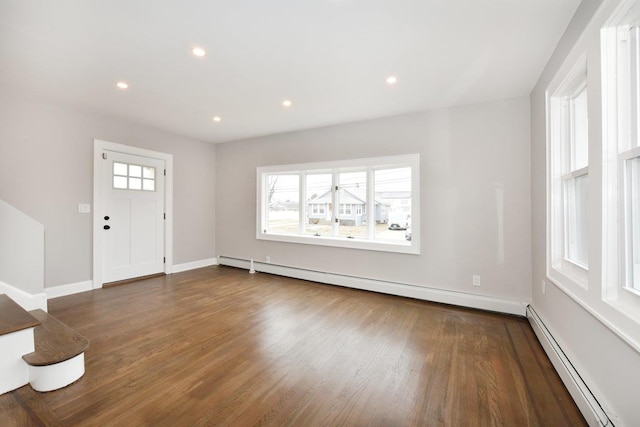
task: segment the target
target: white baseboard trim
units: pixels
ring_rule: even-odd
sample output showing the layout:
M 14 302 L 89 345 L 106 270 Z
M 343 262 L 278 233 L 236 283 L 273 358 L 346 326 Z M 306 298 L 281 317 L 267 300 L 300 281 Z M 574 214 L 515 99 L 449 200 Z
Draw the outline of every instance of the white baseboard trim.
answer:
M 47 297 L 45 293 L 31 294 L 24 291 L 1 281 L 0 282 L 0 294 L 6 294 L 23 308 L 27 311 L 38 309 L 45 311 L 47 311 Z
M 527 308 L 527 317 L 538 339 L 570 394 L 577 405 L 588 424 L 593 427 L 611 426 L 613 423 L 603 409 L 598 400 L 593 394 L 555 339 L 533 307 L 529 305 Z
M 70 295 L 82 292 L 93 290 L 93 282 L 90 280 L 86 281 L 51 287 L 46 287 L 45 290 L 48 299 L 56 298 Z
M 92 280 L 44 288 L 47 297 L 49 299 L 61 297 L 92 290 L 94 289 Z M 171 274 L 219 264 L 217 258 L 212 258 L 181 264 L 173 265 L 172 272 Z
M 393 282 L 383 281 L 303 269 L 259 262 L 254 262 L 254 269 L 258 272 L 262 272 L 322 283 L 418 299 L 492 311 L 516 315 L 525 316 L 527 304 L 523 302 L 498 298 L 464 293 Z M 221 256 L 217 259 L 219 264 L 250 270 L 250 260 Z
M 218 258 L 211 258 L 209 259 L 200 260 L 186 263 L 178 264 L 173 265 L 172 273 L 177 273 L 191 270 L 216 265 L 218 265 Z

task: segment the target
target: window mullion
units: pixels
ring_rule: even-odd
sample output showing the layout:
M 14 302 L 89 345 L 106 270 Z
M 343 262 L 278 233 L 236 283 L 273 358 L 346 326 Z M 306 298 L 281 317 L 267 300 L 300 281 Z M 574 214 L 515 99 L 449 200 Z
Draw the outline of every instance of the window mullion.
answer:
M 562 194 L 561 198 L 562 202 L 562 243 L 563 241 L 561 258 L 566 260 L 569 256 L 570 250 L 570 234 L 569 225 L 571 220 L 570 215 L 571 210 L 570 207 L 570 191 L 571 179 L 562 179 L 562 186 L 561 190 Z
M 339 236 L 339 210 L 340 206 L 339 187 L 339 173 L 335 168 L 332 172 L 332 201 L 333 205 L 332 218 L 331 220 L 332 224 L 332 236 Z
M 571 121 L 569 107 L 570 103 L 568 97 L 564 97 L 561 102 L 560 123 L 560 135 L 561 139 L 560 143 L 561 151 L 561 156 L 560 160 L 561 166 L 561 173 L 565 173 L 571 170 L 571 140 Z
M 260 227 L 263 233 L 268 232 L 269 204 L 268 193 L 268 185 L 269 177 L 267 174 L 263 174 L 261 178 L 261 198 L 262 196 L 261 205 L 261 210 Z
M 366 176 L 367 183 L 366 205 L 367 217 L 367 235 L 369 240 L 373 240 L 375 238 L 376 214 L 375 191 L 374 167 L 367 167 L 367 178 Z
M 588 166 L 586 166 L 579 169 L 575 170 L 563 175 L 562 178 L 564 180 L 572 179 L 581 177 L 582 176 L 588 175 Z
M 625 160 L 634 159 L 632 158 L 640 157 L 640 147 L 636 147 L 619 153 L 618 155 L 619 159 L 624 161 Z
M 299 234 L 304 235 L 306 231 L 307 206 L 306 185 L 306 172 L 300 172 L 299 177 Z

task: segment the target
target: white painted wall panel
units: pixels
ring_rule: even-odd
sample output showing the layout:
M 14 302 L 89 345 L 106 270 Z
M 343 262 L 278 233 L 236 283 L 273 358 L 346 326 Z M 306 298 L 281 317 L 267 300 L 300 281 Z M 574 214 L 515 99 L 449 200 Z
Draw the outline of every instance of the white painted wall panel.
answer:
M 513 300 L 529 301 L 530 295 L 529 101 L 526 97 L 469 106 L 278 135 L 217 145 L 216 242 L 218 255 L 263 261 L 269 256 L 273 264 L 478 294 Z M 420 153 L 422 254 L 409 255 L 256 240 L 256 167 L 274 165 L 350 159 L 413 153 Z M 471 286 L 474 273 L 482 276 L 481 288 Z

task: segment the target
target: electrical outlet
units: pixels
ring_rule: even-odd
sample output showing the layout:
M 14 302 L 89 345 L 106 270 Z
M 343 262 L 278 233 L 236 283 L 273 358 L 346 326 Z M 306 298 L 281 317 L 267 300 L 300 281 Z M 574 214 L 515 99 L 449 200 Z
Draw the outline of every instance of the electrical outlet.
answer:
M 481 286 L 481 280 L 480 275 L 473 275 L 473 283 L 472 281 L 473 286 Z
M 271 263 L 270 255 L 269 257 L 268 255 L 265 257 L 266 263 Z
M 546 295 L 546 282 L 547 281 L 543 280 L 541 282 L 541 291 L 543 295 Z

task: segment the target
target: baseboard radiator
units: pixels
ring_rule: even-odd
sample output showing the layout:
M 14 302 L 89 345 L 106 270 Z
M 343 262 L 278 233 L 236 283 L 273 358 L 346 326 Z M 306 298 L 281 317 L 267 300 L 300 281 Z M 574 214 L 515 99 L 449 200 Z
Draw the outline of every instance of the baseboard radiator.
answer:
M 403 283 L 352 276 L 262 262 L 254 262 L 250 260 L 225 256 L 218 256 L 218 265 L 229 266 L 249 270 L 252 263 L 255 271 L 316 282 L 394 295 L 429 301 L 480 309 L 522 316 L 526 316 L 526 308 L 527 304 L 523 302 L 455 291 Z
M 527 308 L 527 317 L 537 337 L 562 380 L 583 415 L 590 426 L 612 426 L 614 425 L 598 401 L 557 342 L 535 310 L 530 304 Z

